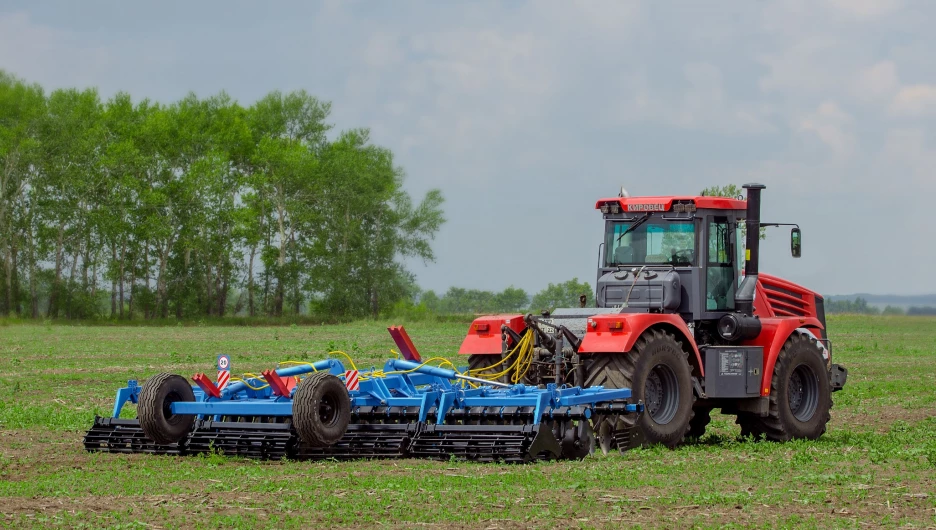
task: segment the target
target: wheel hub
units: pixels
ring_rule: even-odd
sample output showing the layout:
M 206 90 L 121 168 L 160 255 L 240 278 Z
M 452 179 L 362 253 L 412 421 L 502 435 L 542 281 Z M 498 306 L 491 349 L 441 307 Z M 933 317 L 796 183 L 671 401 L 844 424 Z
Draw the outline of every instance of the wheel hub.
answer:
M 645 407 L 648 414 L 657 424 L 662 425 L 669 423 L 675 417 L 678 406 L 679 392 L 676 376 L 671 368 L 662 364 L 657 364 L 650 372 L 645 383 L 644 390 Z
M 810 420 L 813 416 L 818 406 L 818 381 L 816 375 L 810 367 L 802 363 L 796 367 L 790 375 L 788 383 L 788 394 L 790 411 L 797 420 L 804 422 Z
M 319 411 L 320 418 L 323 424 L 330 426 L 337 422 L 337 408 L 333 399 L 329 396 L 324 396 L 320 402 Z

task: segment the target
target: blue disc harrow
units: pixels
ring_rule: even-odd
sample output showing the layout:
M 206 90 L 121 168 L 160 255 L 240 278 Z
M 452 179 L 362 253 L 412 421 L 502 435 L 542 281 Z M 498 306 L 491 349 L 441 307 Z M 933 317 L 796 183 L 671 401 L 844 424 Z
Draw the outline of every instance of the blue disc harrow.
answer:
M 630 389 L 512 385 L 476 378 L 458 371 L 411 360 L 389 359 L 381 369 L 351 370 L 334 358 L 311 363 L 296 364 L 240 380 L 219 388 L 205 374 L 194 375 L 195 386 L 179 375 L 157 374 L 140 386 L 133 380 L 118 391 L 112 417 L 97 417 L 83 440 L 88 451 L 188 455 L 216 451 L 249 458 L 273 460 L 400 458 L 458 459 L 486 462 L 527 462 L 540 459 L 581 459 L 595 449 L 591 424 L 603 416 L 641 413 L 644 405 L 632 402 Z M 128 402 L 137 405 L 137 419 L 120 419 L 120 412 Z M 616 433 L 620 443 L 627 444 L 628 433 Z

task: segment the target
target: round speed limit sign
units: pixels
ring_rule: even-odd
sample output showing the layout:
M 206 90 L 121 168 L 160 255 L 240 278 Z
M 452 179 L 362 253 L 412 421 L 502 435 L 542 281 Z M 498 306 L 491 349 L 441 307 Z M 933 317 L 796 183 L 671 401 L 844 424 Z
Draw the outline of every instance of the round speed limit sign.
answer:
M 223 354 L 218 356 L 217 362 L 217 366 L 219 371 L 226 371 L 230 369 L 230 359 L 228 355 Z

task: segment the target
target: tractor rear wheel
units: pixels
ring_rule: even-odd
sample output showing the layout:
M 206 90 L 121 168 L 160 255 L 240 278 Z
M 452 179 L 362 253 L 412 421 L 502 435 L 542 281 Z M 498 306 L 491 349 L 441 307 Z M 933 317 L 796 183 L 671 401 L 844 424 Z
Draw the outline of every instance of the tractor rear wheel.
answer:
M 326 447 L 335 444 L 344 434 L 350 419 L 350 398 L 344 383 L 337 377 L 326 372 L 315 372 L 307 377 L 300 383 L 293 396 L 293 424 L 302 441 L 313 447 Z
M 503 363 L 498 365 L 503 358 L 502 354 L 475 354 L 469 355 L 468 362 L 469 368 L 472 376 L 480 378 L 510 384 L 514 382 L 510 380 L 510 372 L 496 378 L 491 378 L 490 376 L 506 371 L 510 365 L 513 359 L 508 360 Z
M 704 436 L 707 425 L 711 422 L 711 408 L 705 407 L 698 407 L 694 409 L 694 413 L 689 425 L 689 429 L 686 434 L 686 438 L 700 439 Z
M 164 373 L 160 373 L 147 380 L 141 388 L 138 404 L 138 418 L 141 428 L 146 436 L 160 445 L 167 445 L 179 442 L 189 433 L 194 422 L 195 415 L 189 414 L 174 414 L 171 410 L 171 404 L 175 402 L 194 402 L 195 398 L 192 388 L 185 378 L 179 375 Z
M 829 380 L 821 349 L 815 338 L 801 333 L 794 333 L 786 342 L 777 358 L 771 381 L 768 417 L 758 418 L 757 424 L 748 427 L 755 436 L 761 433 L 770 440 L 783 441 L 794 439 L 818 439 L 826 430 L 832 404 Z M 742 432 L 746 426 L 742 423 Z
M 758 415 L 750 413 L 738 413 L 736 423 L 741 427 L 741 437 L 746 438 L 750 437 L 756 440 L 763 437 L 764 431 L 761 419 Z
M 595 355 L 586 375 L 585 386 L 601 385 L 607 388 L 631 388 L 633 399 L 643 401 L 646 410 L 636 418 L 632 415 L 610 416 L 602 419 L 596 427 L 601 448 L 606 452 L 614 443 L 608 439 L 616 429 L 637 427 L 646 445 L 659 444 L 673 447 L 682 441 L 688 430 L 693 414 L 692 406 L 694 399 L 687 353 L 673 335 L 661 330 L 649 330 L 639 338 L 632 351 L 625 354 L 603 354 Z

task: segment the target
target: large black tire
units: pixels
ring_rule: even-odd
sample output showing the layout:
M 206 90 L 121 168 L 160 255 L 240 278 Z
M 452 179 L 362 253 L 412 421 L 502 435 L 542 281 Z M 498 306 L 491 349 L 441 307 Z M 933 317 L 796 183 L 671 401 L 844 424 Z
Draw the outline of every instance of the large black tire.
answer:
M 636 426 L 646 445 L 662 444 L 672 448 L 682 441 L 688 430 L 693 413 L 692 406 L 695 399 L 692 391 L 691 372 L 688 362 L 688 354 L 674 336 L 662 330 L 649 330 L 638 339 L 632 351 L 625 354 L 598 354 L 594 356 L 586 374 L 585 386 L 601 385 L 607 388 L 631 388 L 633 399 L 643 401 L 646 410 L 635 420 L 634 415 L 623 415 L 605 418 L 595 426 L 600 445 L 606 452 L 613 444 L 608 438 L 612 431 Z
M 778 441 L 788 441 L 792 439 L 818 439 L 826 430 L 832 405 L 831 392 L 827 368 L 822 356 L 822 351 L 814 337 L 795 332 L 785 343 L 777 359 L 772 376 L 768 415 L 751 423 L 751 418 L 739 419 L 743 435 L 745 430 L 757 438 L 761 433 L 768 439 Z
M 315 372 L 301 381 L 293 396 L 293 425 L 301 440 L 312 447 L 325 447 L 333 445 L 344 435 L 350 420 L 350 398 L 344 383 L 337 377 L 326 372 Z
M 195 401 L 193 389 L 184 377 L 167 373 L 160 373 L 146 380 L 141 389 L 138 404 L 138 418 L 141 428 L 146 436 L 161 446 L 180 442 L 190 432 L 196 415 L 186 414 L 173 414 L 170 407 L 173 402 L 191 402 Z
M 694 409 L 694 413 L 689 425 L 689 429 L 686 434 L 686 438 L 700 439 L 704 436 L 707 425 L 711 422 L 711 408 L 705 407 L 698 407 Z
M 741 437 L 746 438 L 761 439 L 764 434 L 763 426 L 760 417 L 755 414 L 749 413 L 738 413 L 736 423 L 741 427 Z
M 500 362 L 503 358 L 502 354 L 474 354 L 469 356 L 468 360 L 469 370 L 473 371 L 490 367 Z M 511 372 L 495 379 L 490 379 L 487 374 L 494 374 L 504 372 L 514 359 L 509 360 L 488 371 L 477 373 L 473 373 L 472 375 L 480 378 L 510 384 L 514 383 L 510 379 Z

